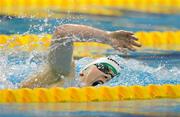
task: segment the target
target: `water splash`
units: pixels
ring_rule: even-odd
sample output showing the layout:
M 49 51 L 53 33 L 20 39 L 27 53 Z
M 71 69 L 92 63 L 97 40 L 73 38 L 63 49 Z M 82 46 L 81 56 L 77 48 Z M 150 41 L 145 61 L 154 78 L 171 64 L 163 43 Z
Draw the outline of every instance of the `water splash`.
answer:
M 134 85 L 142 85 L 144 86 L 150 84 L 179 84 L 180 82 L 180 69 L 176 67 L 169 69 L 163 65 L 160 65 L 156 68 L 148 66 L 146 63 L 133 59 L 125 59 L 121 58 L 118 56 L 112 56 L 116 58 L 120 64 L 124 66 L 124 68 L 121 73 L 110 81 L 104 84 L 105 85 L 112 86 L 123 85 L 127 86 Z M 0 87 L 1 89 L 6 88 L 17 88 L 19 83 L 23 80 L 28 78 L 29 76 L 33 74 L 37 74 L 41 69 L 42 65 L 46 63 L 44 63 L 47 53 L 42 53 L 35 51 L 34 52 L 28 53 L 20 53 L 12 54 L 12 53 L 9 55 L 1 53 L 0 56 Z M 93 61 L 95 59 L 89 58 L 83 58 L 81 59 L 76 61 L 76 73 L 78 74 L 83 67 Z
M 37 53 L 33 51 L 34 52 L 29 53 L 21 52 L 11 53 L 13 52 L 6 54 L 8 53 L 1 53 L 0 56 L 0 89 L 9 88 L 17 88 L 20 82 L 21 82 L 29 77 L 30 75 L 38 73 L 39 70 L 40 72 L 40 68 L 44 62 L 44 58 L 43 58 L 41 53 Z
M 104 85 L 108 85 L 113 86 L 119 85 L 123 85 L 127 86 L 134 85 L 143 85 L 143 86 L 151 84 L 179 84 L 180 82 L 180 75 L 179 68 L 175 67 L 169 69 L 164 65 L 160 65 L 156 68 L 152 67 L 141 61 L 140 61 L 133 59 L 123 59 L 116 56 L 114 56 L 118 61 L 119 59 L 119 63 L 123 64 L 125 66 L 121 73 L 109 82 Z M 155 60 L 154 62 L 156 62 Z

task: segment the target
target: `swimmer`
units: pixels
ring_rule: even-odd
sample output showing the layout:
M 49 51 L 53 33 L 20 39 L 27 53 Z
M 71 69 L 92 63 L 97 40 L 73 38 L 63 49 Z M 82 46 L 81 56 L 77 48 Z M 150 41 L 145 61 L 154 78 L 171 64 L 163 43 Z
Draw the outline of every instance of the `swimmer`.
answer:
M 70 82 L 75 76 L 75 62 L 74 64 L 72 53 L 73 55 L 73 42 L 98 42 L 110 45 L 115 49 L 124 53 L 127 49 L 131 51 L 136 51 L 135 47 L 142 47 L 140 46 L 142 45 L 137 42 L 138 39 L 134 36 L 134 33 L 126 31 L 120 30 L 112 32 L 102 30 L 88 26 L 83 25 L 71 24 L 67 24 L 59 26 L 58 26 L 54 32 L 52 39 L 51 44 L 48 55 L 48 63 L 45 67 L 44 70 L 36 75 L 32 76 L 20 84 L 20 87 L 25 88 L 48 87 L 63 87 L 66 80 Z M 120 73 L 122 68 L 117 61 L 110 57 L 103 57 L 105 58 L 100 58 L 85 66 L 80 72 L 78 76 L 79 76 L 79 81 L 76 85 L 80 87 L 89 86 L 95 86 L 107 82 Z

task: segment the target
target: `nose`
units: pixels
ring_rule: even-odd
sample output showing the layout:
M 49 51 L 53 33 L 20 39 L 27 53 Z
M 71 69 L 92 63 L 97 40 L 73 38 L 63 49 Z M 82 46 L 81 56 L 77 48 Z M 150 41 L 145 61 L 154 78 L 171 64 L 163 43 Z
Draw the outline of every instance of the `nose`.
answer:
M 103 84 L 103 82 L 99 80 L 97 81 L 96 81 L 91 85 L 93 86 L 97 86 L 99 84 Z

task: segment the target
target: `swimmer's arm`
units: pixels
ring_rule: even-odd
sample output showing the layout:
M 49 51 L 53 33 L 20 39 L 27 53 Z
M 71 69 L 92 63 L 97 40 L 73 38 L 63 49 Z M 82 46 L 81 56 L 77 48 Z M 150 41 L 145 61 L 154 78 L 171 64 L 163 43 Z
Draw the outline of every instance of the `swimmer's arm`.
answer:
M 51 41 L 51 45 L 49 50 L 48 61 L 50 69 L 52 70 L 54 74 L 66 76 L 66 79 L 70 79 L 68 74 L 72 74 L 74 67 L 72 58 L 73 50 L 73 42 L 82 41 L 80 42 L 89 41 L 93 41 L 97 39 L 98 39 L 105 42 L 107 37 L 106 38 L 107 34 L 106 31 L 83 25 L 67 24 L 66 25 L 62 25 L 56 28 Z M 97 40 L 96 42 L 98 42 Z M 71 76 L 72 79 L 72 75 Z
M 54 75 L 52 71 L 49 67 L 50 66 L 47 66 L 45 65 L 41 72 L 40 72 L 36 74 L 32 74 L 30 77 L 23 81 L 19 84 L 19 88 L 30 88 L 45 87 L 43 88 L 47 87 L 46 88 L 50 86 L 52 84 L 53 84 L 58 80 Z
M 111 31 L 113 32 L 103 30 L 88 26 L 84 25 L 70 24 L 64 24 L 66 25 L 62 25 L 56 28 L 54 35 L 58 38 L 67 37 L 73 37 L 70 39 L 74 39 L 71 41 L 80 42 L 100 42 L 105 44 L 109 44 L 110 45 L 117 50 L 122 51 L 123 51 L 124 48 L 128 49 L 132 51 L 133 51 L 137 50 L 133 47 L 139 47 L 142 45 L 137 42 L 138 38 L 136 38 L 132 32 L 120 30 L 116 31 Z
M 51 41 L 51 45 L 49 50 L 48 59 L 49 67 L 52 72 L 51 73 L 56 77 L 61 77 L 63 74 L 63 76 L 67 83 L 68 82 L 74 78 L 74 63 L 72 58 L 73 50 L 73 42 L 79 42 L 77 41 L 84 42 L 88 42 L 92 41 L 99 42 L 104 42 L 108 43 L 106 39 L 107 39 L 107 32 L 102 30 L 87 26 L 83 25 L 67 24 L 66 25 L 62 25 L 56 28 Z M 52 79 L 53 81 L 53 78 L 49 78 Z
M 68 74 L 72 74 L 73 64 L 74 64 L 72 60 L 73 48 L 73 42 L 91 42 L 89 41 L 97 42 L 101 42 L 108 43 L 107 38 L 108 40 L 108 35 L 107 31 L 105 31 L 95 28 L 89 26 L 72 24 L 66 24 L 64 25 L 58 26 L 54 32 L 51 42 L 51 45 L 49 50 L 48 61 L 50 69 L 55 73 L 53 74 L 62 75 L 66 77 L 70 75 Z
M 66 25 L 62 25 L 58 27 L 57 27 L 54 33 L 54 34 L 56 37 L 57 38 L 68 37 L 72 37 L 73 40 L 71 41 L 78 42 L 101 42 L 109 44 L 107 43 L 109 43 L 108 39 L 109 35 L 108 31 L 106 31 L 99 29 L 84 25 L 70 24 L 64 24 Z

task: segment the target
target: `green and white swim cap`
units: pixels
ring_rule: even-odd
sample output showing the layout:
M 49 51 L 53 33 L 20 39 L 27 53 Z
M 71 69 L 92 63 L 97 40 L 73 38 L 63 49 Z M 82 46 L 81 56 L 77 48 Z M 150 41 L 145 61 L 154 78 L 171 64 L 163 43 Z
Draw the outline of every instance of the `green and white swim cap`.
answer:
M 107 66 L 108 66 L 108 69 L 109 67 L 116 76 L 119 72 L 120 74 L 120 71 L 124 68 L 122 67 L 121 67 L 119 63 L 117 61 L 110 57 L 102 57 L 104 58 L 100 58 L 89 64 L 84 67 L 82 71 L 89 67 L 89 66 L 97 64 L 103 64 Z

